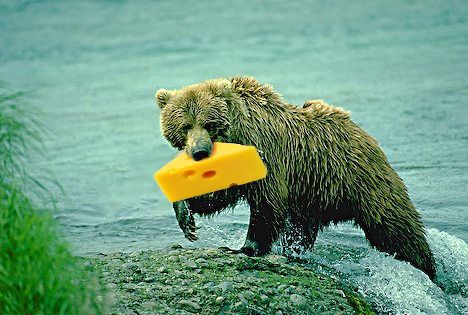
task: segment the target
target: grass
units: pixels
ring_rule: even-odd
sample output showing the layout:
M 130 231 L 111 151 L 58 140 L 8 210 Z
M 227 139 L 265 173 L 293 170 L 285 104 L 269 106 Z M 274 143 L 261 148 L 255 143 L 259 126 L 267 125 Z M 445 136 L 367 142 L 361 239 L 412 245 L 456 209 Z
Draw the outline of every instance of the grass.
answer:
M 56 223 L 50 211 L 41 208 L 34 204 L 24 191 L 33 187 L 40 188 L 36 190 L 46 192 L 44 186 L 27 173 L 26 165 L 28 153 L 41 151 L 40 137 L 41 125 L 35 118 L 34 112 L 22 103 L 23 95 L 19 93 L 10 93 L 0 90 L 0 262 L 0 314 L 103 314 L 102 292 L 95 276 L 85 269 L 71 253 L 69 248 L 58 232 Z

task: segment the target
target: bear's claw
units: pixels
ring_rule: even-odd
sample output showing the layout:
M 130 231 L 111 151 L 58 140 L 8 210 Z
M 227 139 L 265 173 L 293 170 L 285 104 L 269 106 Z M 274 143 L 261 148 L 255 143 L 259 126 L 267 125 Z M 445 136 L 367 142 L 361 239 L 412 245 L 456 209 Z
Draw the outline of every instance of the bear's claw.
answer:
M 195 226 L 195 222 L 192 211 L 190 211 L 186 201 L 180 201 L 178 202 L 174 202 L 173 205 L 178 223 L 184 234 L 185 238 L 192 242 L 197 240 L 196 231 L 199 228 Z

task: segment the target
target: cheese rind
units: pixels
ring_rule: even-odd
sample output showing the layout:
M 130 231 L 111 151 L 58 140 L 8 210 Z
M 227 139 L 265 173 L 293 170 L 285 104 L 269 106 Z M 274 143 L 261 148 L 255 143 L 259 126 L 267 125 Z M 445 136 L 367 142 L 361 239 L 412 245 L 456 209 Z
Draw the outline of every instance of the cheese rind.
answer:
M 236 185 L 241 185 L 264 178 L 267 174 L 267 170 L 260 157 L 255 147 L 237 144 L 214 142 L 211 157 L 198 161 L 194 161 L 184 152 L 167 164 L 154 174 L 154 178 L 169 201 L 173 202 L 232 187 Z

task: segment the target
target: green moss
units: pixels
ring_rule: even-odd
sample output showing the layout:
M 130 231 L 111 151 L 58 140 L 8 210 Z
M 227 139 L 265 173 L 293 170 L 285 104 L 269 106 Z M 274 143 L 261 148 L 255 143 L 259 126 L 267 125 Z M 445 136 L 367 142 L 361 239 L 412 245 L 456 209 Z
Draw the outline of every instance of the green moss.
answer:
M 360 297 L 355 294 L 350 292 L 348 290 L 346 295 L 349 303 L 353 308 L 355 312 L 355 314 L 374 315 L 376 314 L 371 308 L 369 304 L 364 300 Z
M 271 314 L 279 310 L 286 314 L 373 314 L 361 297 L 347 290 L 341 282 L 330 277 L 316 272 L 300 264 L 288 263 L 284 257 L 274 256 L 259 258 L 228 254 L 216 249 L 184 249 L 179 248 L 171 250 L 145 251 L 128 254 L 124 253 L 114 253 L 94 259 L 93 263 L 103 272 L 105 282 L 114 290 L 116 301 L 112 308 L 117 313 L 123 309 L 139 313 L 149 313 L 180 314 L 190 312 L 205 314 Z

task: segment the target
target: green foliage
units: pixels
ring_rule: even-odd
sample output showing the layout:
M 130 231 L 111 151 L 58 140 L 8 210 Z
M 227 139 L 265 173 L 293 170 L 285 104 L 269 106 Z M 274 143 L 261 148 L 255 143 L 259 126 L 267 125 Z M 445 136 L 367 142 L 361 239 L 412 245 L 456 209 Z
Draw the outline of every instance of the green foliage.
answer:
M 7 94 L 0 89 L 0 153 L 1 157 L 0 168 L 0 173 L 2 176 L 2 181 L 8 181 L 28 178 L 24 168 L 24 160 L 28 152 L 40 150 L 41 141 L 38 135 L 41 128 L 38 120 L 34 118 L 34 114 L 30 108 L 21 102 L 22 93 Z
M 32 150 L 40 150 L 39 130 L 40 123 L 32 117 L 32 112 L 19 105 L 21 93 L 9 94 L 0 91 L 0 268 L 0 314 L 97 314 L 102 313 L 101 299 L 102 293 L 99 285 L 92 274 L 83 267 L 71 253 L 65 241 L 60 238 L 55 222 L 49 211 L 39 210 L 23 192 L 25 185 L 38 184 L 24 169 L 26 154 Z

